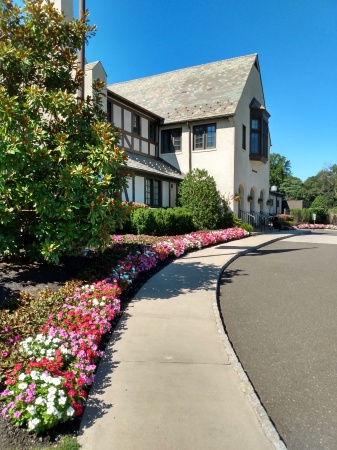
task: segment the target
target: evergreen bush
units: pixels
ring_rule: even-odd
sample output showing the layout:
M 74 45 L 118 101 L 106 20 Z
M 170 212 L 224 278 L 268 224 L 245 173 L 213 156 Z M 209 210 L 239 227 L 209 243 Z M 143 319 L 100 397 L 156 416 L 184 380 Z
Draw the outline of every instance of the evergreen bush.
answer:
M 135 209 L 131 212 L 130 219 L 132 232 L 139 234 L 146 234 L 160 236 L 168 236 L 186 234 L 194 230 L 192 215 L 190 211 L 181 207 L 177 207 L 175 208 L 141 209 Z
M 197 231 L 198 230 L 214 229 L 218 228 L 221 218 L 222 201 L 219 192 L 218 192 L 214 178 L 204 169 L 194 169 L 188 173 L 179 186 L 178 195 L 180 205 L 191 211 L 193 218 L 193 223 Z

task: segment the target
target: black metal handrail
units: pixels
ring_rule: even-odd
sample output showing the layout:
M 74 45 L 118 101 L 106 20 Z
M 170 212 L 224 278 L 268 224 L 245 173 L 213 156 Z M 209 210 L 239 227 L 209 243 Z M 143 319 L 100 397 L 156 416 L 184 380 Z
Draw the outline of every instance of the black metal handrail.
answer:
M 254 230 L 257 230 L 264 231 L 272 229 L 271 225 L 270 224 L 270 217 L 269 213 L 251 211 L 247 211 L 239 210 L 239 212 L 238 217 L 244 222 L 251 224 L 254 228 Z

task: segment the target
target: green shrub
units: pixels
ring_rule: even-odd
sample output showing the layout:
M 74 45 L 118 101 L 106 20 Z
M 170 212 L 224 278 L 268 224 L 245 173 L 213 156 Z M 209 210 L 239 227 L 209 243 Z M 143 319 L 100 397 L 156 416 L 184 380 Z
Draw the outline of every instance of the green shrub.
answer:
M 244 222 L 238 227 L 245 229 L 245 230 L 250 233 L 253 232 L 253 226 L 251 224 Z
M 322 208 L 318 207 L 310 207 L 309 209 L 310 215 L 310 219 L 308 220 L 312 223 L 314 222 L 313 218 L 313 214 L 316 214 L 316 218 L 315 223 L 320 223 L 324 224 L 328 222 L 328 213 L 327 209 Z
M 135 234 L 152 234 L 159 236 L 185 234 L 194 230 L 192 213 L 185 208 L 179 207 L 175 208 L 141 209 L 137 208 L 132 211 L 130 215 L 131 229 Z
M 154 213 L 152 209 L 137 208 L 132 210 L 130 215 L 131 227 L 132 232 L 136 234 L 153 234 L 155 230 L 155 222 Z
M 253 232 L 253 228 L 254 229 L 252 225 L 248 223 L 242 221 L 242 219 L 238 218 L 235 215 L 233 218 L 233 222 L 232 226 L 242 228 L 249 232 L 249 233 Z
M 195 169 L 188 173 L 182 182 L 179 186 L 178 195 L 180 205 L 191 211 L 193 218 L 193 223 L 196 229 L 197 230 L 216 229 L 219 225 L 221 217 L 221 198 L 216 186 L 214 178 L 208 174 L 207 170 Z

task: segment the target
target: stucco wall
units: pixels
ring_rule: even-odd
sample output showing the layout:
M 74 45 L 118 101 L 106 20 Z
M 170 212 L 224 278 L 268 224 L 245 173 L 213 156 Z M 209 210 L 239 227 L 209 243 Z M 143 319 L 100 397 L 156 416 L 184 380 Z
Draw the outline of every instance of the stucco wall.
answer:
M 250 110 L 249 106 L 254 97 L 263 105 L 265 106 L 260 74 L 256 67 L 253 66 L 237 108 L 235 118 L 235 167 L 234 184 L 233 188 L 234 192 L 239 192 L 239 186 L 243 187 L 243 198 L 240 204 L 241 208 L 246 211 L 250 210 L 268 212 L 269 208 L 266 204 L 269 194 L 269 161 L 265 164 L 259 161 L 252 161 L 249 159 L 250 141 Z M 242 125 L 246 125 L 246 151 L 242 147 Z M 247 198 L 252 189 L 254 192 L 254 202 L 248 203 Z M 262 190 L 263 196 L 263 201 L 262 205 L 258 204 L 258 199 Z M 233 209 L 238 210 L 238 203 L 233 203 Z
M 233 120 L 230 118 L 220 118 L 222 119 L 204 121 L 192 122 L 188 125 L 186 124 L 163 127 L 162 129 L 182 128 L 182 150 L 175 153 L 160 153 L 160 156 L 166 161 L 185 173 L 196 168 L 205 169 L 214 177 L 218 189 L 223 196 L 227 197 L 232 194 L 234 181 L 234 156 L 233 152 L 235 137 Z M 213 124 L 216 123 L 216 147 L 214 148 L 199 150 L 193 150 L 193 125 Z M 191 142 L 189 147 L 189 138 Z

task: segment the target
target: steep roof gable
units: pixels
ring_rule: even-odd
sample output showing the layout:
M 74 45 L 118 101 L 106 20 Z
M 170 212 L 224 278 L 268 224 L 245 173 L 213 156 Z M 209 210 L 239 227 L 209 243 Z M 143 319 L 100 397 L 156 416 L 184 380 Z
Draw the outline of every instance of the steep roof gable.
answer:
M 258 71 L 258 62 L 256 54 L 250 55 L 187 68 L 121 83 L 107 85 L 109 90 L 147 109 L 162 117 L 166 123 L 233 115 L 235 111 L 251 69 L 254 63 Z

